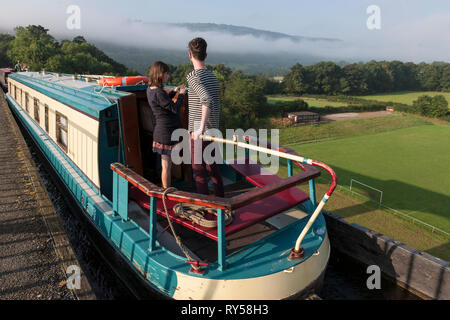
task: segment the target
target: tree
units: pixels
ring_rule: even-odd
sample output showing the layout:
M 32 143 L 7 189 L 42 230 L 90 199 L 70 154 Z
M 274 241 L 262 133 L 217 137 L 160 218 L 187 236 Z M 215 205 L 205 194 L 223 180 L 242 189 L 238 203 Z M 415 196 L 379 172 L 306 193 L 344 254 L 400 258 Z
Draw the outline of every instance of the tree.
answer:
M 8 58 L 14 61 L 20 60 L 28 65 L 31 70 L 39 71 L 45 69 L 49 71 L 65 73 L 82 74 L 129 75 L 138 75 L 136 71 L 132 70 L 108 57 L 105 53 L 86 41 L 84 37 L 80 36 L 75 37 L 72 41 L 64 40 L 60 43 L 53 38 L 48 32 L 48 30 L 41 26 L 30 25 L 26 27 L 19 27 L 15 28 L 16 37 L 10 41 L 7 52 Z
M 307 70 L 311 72 L 311 76 L 312 80 L 311 85 L 313 92 L 319 94 L 334 95 L 340 92 L 340 82 L 342 75 L 342 70 L 339 66 L 332 62 L 320 62 L 318 63 L 307 67 Z
M 12 67 L 15 63 L 10 59 L 6 53 L 10 45 L 11 41 L 12 41 L 16 38 L 14 36 L 7 34 L 0 34 L 0 67 Z
M 87 42 L 83 36 L 76 36 L 73 40 L 72 42 L 79 44 L 85 43 Z
M 420 82 L 421 89 L 427 91 L 436 91 L 440 90 L 440 86 L 442 77 L 442 66 L 438 63 L 433 63 L 431 64 L 421 64 L 419 69 L 418 78 Z
M 383 92 L 387 92 L 392 90 L 392 80 L 386 72 L 386 68 L 383 68 L 382 63 L 375 61 L 371 61 L 363 65 L 364 78 L 368 88 L 368 92 L 371 93 Z
M 448 106 L 448 102 L 443 95 L 437 95 L 433 97 L 432 102 L 432 108 L 429 113 L 429 116 L 437 118 L 440 117 L 445 116 L 449 111 Z
M 264 116 L 265 105 L 267 104 L 267 100 L 261 87 L 257 85 L 253 80 L 245 77 L 240 77 L 236 74 L 232 74 L 229 81 L 226 83 L 226 87 L 222 105 L 222 116 L 225 127 L 239 128 L 246 129 L 253 127 L 259 118 Z
M 171 75 L 169 79 L 169 84 L 171 85 L 178 86 L 182 84 L 186 85 L 187 87 L 187 80 L 186 78 L 189 73 L 194 70 L 193 66 L 190 62 L 186 62 L 186 63 L 176 66 L 174 70 L 172 72 L 171 70 Z
M 127 69 L 123 64 L 118 63 L 109 57 L 102 51 L 93 45 L 89 43 L 81 36 L 76 36 L 73 41 L 63 40 L 61 44 L 61 54 L 69 58 L 66 64 L 60 72 L 84 74 L 94 74 L 117 75 L 134 75 L 129 73 L 131 72 L 137 75 L 136 71 Z
M 208 67 L 215 75 L 218 78 L 220 86 L 220 93 L 221 99 L 223 96 L 225 91 L 225 87 L 226 83 L 229 79 L 229 78 L 232 73 L 232 69 L 228 67 L 227 67 L 223 64 L 217 64 L 219 65 L 212 66 L 208 66 Z
M 415 113 L 418 113 L 424 116 L 428 115 L 432 107 L 432 97 L 431 97 L 427 95 L 423 95 L 413 102 L 413 108 Z
M 440 89 L 441 87 L 442 91 L 450 91 L 450 64 L 446 64 L 443 68 L 442 73 L 440 84 Z
M 428 117 L 434 117 L 436 118 L 444 116 L 448 113 L 448 103 L 443 95 L 439 95 L 432 97 L 425 95 L 421 95 L 417 100 L 413 102 L 413 107 L 415 112 Z
M 14 30 L 16 35 L 15 39 L 11 41 L 7 54 L 10 59 L 14 61 L 20 60 L 28 65 L 31 70 L 39 70 L 43 69 L 48 59 L 58 53 L 59 49 L 59 44 L 52 36 L 48 34 L 48 30 L 41 26 L 30 25 L 26 27 L 16 27 Z
M 301 95 L 309 91 L 309 86 L 307 82 L 307 77 L 305 68 L 301 64 L 297 63 L 291 68 L 289 73 L 284 76 L 283 83 L 284 91 L 289 94 Z
M 365 79 L 361 64 L 350 64 L 345 66 L 342 70 L 342 77 L 340 81 L 341 93 L 346 95 L 351 94 L 365 94 L 368 90 L 368 86 Z

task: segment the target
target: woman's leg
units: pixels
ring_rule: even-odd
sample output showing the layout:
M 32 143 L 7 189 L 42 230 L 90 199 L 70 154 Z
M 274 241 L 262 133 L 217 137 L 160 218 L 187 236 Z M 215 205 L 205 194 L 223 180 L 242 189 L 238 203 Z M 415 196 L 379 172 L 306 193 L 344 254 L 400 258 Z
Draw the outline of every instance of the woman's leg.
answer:
M 167 188 L 170 187 L 171 183 L 171 163 L 172 165 L 171 159 L 169 155 L 161 155 L 161 159 L 162 171 L 161 177 L 163 188 Z

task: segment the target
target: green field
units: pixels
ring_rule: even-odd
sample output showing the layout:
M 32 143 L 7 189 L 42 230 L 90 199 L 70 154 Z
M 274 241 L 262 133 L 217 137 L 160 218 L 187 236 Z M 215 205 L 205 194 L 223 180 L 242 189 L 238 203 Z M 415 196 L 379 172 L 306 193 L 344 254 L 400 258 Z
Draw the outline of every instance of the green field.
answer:
M 450 92 L 425 92 L 427 91 L 419 92 L 415 92 L 408 91 L 404 92 L 400 92 L 384 94 L 380 94 L 364 96 L 358 96 L 361 98 L 371 100 L 375 100 L 385 102 L 393 102 L 402 103 L 410 105 L 422 95 L 427 95 L 431 96 L 440 95 L 444 95 L 450 106 Z
M 301 155 L 322 161 L 330 165 L 337 173 L 340 185 L 349 186 L 351 179 L 355 179 L 363 183 L 383 191 L 383 203 L 388 206 L 435 226 L 445 231 L 450 232 L 450 125 L 437 125 L 428 123 L 395 130 L 346 138 L 330 141 L 290 146 Z M 378 195 L 374 193 L 372 198 L 377 199 Z
M 352 137 L 389 131 L 404 128 L 426 125 L 432 125 L 428 121 L 416 116 L 408 114 L 395 114 L 387 117 L 369 118 L 363 118 L 351 120 L 340 121 L 336 121 L 316 126 L 303 126 L 283 128 L 280 132 L 280 144 L 288 146 L 292 144 L 310 142 L 347 137 Z
M 267 96 L 267 99 L 268 103 L 274 103 L 282 101 L 291 101 L 301 99 L 307 102 L 308 106 L 313 107 L 323 107 L 327 106 L 338 107 L 345 106 L 349 105 L 347 103 L 335 102 L 320 99 L 320 100 L 298 96 L 294 97 L 290 96 Z

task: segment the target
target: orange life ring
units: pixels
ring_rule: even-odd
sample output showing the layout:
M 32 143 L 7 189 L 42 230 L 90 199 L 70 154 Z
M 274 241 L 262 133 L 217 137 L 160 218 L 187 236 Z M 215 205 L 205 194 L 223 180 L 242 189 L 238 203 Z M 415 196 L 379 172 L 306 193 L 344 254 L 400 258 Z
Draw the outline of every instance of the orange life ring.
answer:
M 120 86 L 135 85 L 140 83 L 144 83 L 147 84 L 148 82 L 148 78 L 143 76 L 133 76 L 129 77 L 123 77 L 107 78 L 103 78 L 98 82 L 102 86 Z

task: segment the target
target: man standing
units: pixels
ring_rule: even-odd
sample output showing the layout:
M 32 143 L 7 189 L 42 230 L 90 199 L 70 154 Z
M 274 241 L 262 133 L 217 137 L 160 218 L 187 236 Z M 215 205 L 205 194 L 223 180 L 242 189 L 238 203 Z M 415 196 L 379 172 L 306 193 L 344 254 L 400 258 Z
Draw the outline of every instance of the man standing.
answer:
M 14 68 L 16 71 L 17 72 L 22 72 L 22 67 L 19 59 L 17 62 L 17 63 Z
M 189 89 L 189 131 L 191 134 L 191 159 L 193 174 L 196 186 L 197 193 L 209 195 L 207 173 L 208 172 L 214 185 L 214 192 L 217 197 L 224 197 L 224 192 L 223 183 L 217 162 L 208 165 L 203 158 L 203 152 L 206 146 L 212 142 L 199 141 L 199 136 L 209 129 L 219 129 L 219 118 L 221 109 L 220 100 L 220 89 L 219 82 L 214 73 L 207 69 L 205 64 L 207 43 L 203 38 L 195 38 L 189 42 L 189 57 L 194 69 L 187 77 Z M 214 151 L 211 155 L 215 158 Z

